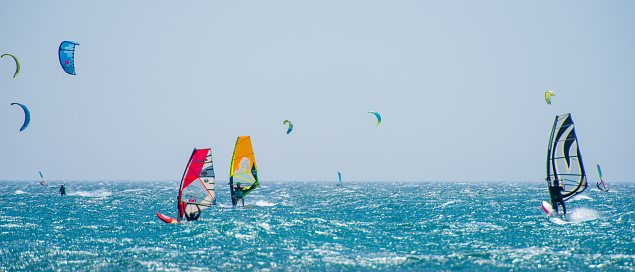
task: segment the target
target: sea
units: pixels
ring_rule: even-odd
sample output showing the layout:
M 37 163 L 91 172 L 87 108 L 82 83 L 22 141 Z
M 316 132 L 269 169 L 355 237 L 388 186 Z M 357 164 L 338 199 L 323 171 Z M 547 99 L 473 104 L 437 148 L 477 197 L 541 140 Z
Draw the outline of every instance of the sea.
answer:
M 0 271 L 521 271 L 635 271 L 635 183 L 610 183 L 610 192 L 601 192 L 591 183 L 586 191 L 567 202 L 567 218 L 550 217 L 542 211 L 541 202 L 548 199 L 547 185 L 541 182 L 346 182 L 340 188 L 333 182 L 283 182 L 261 181 L 261 186 L 247 196 L 244 207 L 232 208 L 227 182 L 217 182 L 217 205 L 203 211 L 199 221 L 167 225 L 156 217 L 157 212 L 175 217 L 178 181 L 66 181 L 67 196 L 58 195 L 59 181 L 43 187 L 35 181 L 0 181 Z

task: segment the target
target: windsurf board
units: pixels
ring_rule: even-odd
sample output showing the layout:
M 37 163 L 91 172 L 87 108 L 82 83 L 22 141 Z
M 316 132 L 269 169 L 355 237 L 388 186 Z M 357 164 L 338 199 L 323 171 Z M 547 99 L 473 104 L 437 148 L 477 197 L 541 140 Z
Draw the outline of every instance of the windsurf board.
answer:
M 544 211 L 548 214 L 552 214 L 554 210 L 553 209 L 551 204 L 545 201 L 542 201 L 542 207 Z
M 160 219 L 166 223 L 184 223 L 181 221 L 179 221 L 171 217 L 164 215 L 160 213 L 156 213 L 156 214 L 159 218 Z

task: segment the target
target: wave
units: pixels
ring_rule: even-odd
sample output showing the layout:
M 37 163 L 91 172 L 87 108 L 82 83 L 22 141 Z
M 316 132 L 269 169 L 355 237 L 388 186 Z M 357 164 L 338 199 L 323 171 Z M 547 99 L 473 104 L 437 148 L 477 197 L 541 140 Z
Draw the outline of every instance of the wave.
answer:
M 584 200 L 594 200 L 586 195 L 582 195 L 578 194 L 580 195 L 576 195 L 569 201 Z
M 440 206 L 437 207 L 441 208 L 445 208 L 449 205 L 456 203 L 461 202 L 461 200 L 452 200 L 440 205 Z
M 15 194 L 19 194 L 17 195 L 21 194 L 25 194 L 27 193 L 21 190 L 17 190 L 16 189 Z
M 264 206 L 268 207 L 270 206 L 274 206 L 277 204 L 261 200 L 256 201 L 253 205 L 258 206 Z
M 97 198 L 107 197 L 112 195 L 112 192 L 105 190 L 98 190 L 94 191 L 79 191 L 67 193 L 67 195 L 73 196 L 92 197 L 99 197 Z

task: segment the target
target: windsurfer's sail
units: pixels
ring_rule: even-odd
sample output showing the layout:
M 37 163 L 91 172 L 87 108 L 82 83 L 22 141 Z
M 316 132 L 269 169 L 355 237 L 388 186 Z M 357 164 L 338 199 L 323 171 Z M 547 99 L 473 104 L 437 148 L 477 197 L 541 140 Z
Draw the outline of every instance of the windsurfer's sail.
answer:
M 41 180 L 40 184 L 44 186 L 47 186 L 47 183 L 45 181 L 43 177 L 43 173 L 42 175 L 41 170 L 39 173 L 41 177 L 42 180 Z
M 603 181 L 602 176 L 602 172 L 600 167 L 599 164 L 596 164 L 597 169 L 600 181 L 601 182 L 596 184 L 596 185 L 598 189 L 604 192 L 608 192 L 610 190 L 608 189 L 607 189 L 604 182 Z M 601 187 L 600 185 L 601 183 Z
M 562 197 L 565 201 L 582 192 L 587 188 L 587 180 L 580 152 L 573 122 L 570 114 L 563 114 L 565 115 L 556 116 L 552 130 L 549 144 L 546 165 L 547 180 L 550 185 L 563 187 Z
M 342 184 L 341 173 L 339 172 L 338 171 L 339 183 L 337 186 L 342 186 Z
M 238 200 L 248 194 L 259 186 L 259 181 L 257 175 L 257 167 L 255 162 L 255 158 L 250 136 L 242 136 L 237 139 L 231 163 L 230 176 L 230 191 L 233 205 L 236 206 Z M 237 186 L 240 182 L 241 186 Z
M 182 220 L 186 213 L 191 214 L 197 213 L 201 210 L 208 208 L 216 204 L 215 187 L 214 181 L 215 177 L 212 159 L 211 149 L 194 149 L 182 178 L 178 195 L 178 221 Z

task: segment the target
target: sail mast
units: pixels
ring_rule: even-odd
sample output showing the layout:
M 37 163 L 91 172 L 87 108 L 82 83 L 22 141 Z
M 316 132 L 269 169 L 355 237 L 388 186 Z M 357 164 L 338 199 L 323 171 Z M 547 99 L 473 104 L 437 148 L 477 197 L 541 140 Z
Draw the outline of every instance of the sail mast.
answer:
M 552 150 L 553 148 L 553 141 L 554 133 L 556 128 L 558 117 L 559 116 L 556 116 L 552 129 L 549 142 L 547 155 L 546 166 L 546 174 L 547 178 L 546 179 L 549 184 L 549 186 L 552 186 L 551 180 L 551 176 L 550 169 L 551 171 L 550 162 L 553 162 L 551 158 L 553 158 Z

